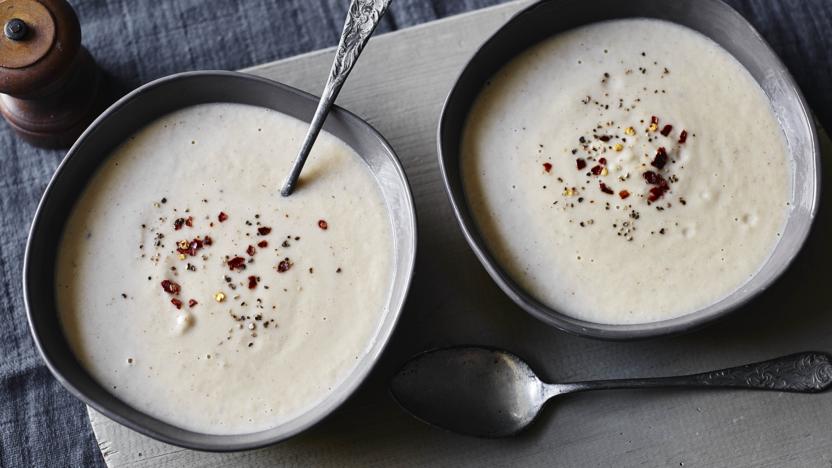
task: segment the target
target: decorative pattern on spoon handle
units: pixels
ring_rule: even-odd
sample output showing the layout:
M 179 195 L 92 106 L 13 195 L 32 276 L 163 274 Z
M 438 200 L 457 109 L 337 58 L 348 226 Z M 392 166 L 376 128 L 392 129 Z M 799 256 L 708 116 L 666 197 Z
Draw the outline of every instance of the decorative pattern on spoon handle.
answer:
M 320 100 L 298 155 L 281 189 L 281 195 L 285 197 L 291 195 L 297 183 L 300 174 L 331 107 L 338 95 L 343 84 L 360 54 L 392 0 L 353 0 L 350 5 L 342 34 L 335 55 L 334 61 Z
M 803 352 L 763 362 L 727 369 L 699 374 L 692 376 L 699 384 L 708 386 L 752 388 L 792 392 L 819 392 L 824 390 L 832 384 L 832 360 L 828 354 L 816 352 Z
M 350 5 L 341 38 L 330 74 L 329 85 L 340 87 L 350 72 L 361 51 L 375 29 L 380 19 L 388 8 L 391 0 L 353 0 Z

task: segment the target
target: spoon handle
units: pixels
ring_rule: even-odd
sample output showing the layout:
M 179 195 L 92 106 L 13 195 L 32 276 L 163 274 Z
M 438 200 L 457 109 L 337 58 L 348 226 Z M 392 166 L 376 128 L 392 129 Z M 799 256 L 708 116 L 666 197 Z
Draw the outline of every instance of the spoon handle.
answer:
M 656 378 L 609 380 L 582 382 L 558 385 L 553 385 L 553 394 L 559 394 L 598 389 L 625 389 L 655 387 L 690 387 L 739 388 L 805 393 L 816 393 L 824 390 L 832 384 L 832 359 L 827 353 L 813 352 L 804 352 L 762 362 L 731 368 L 691 375 Z
M 282 196 L 289 196 L 294 189 L 306 160 L 330 110 L 346 79 L 350 73 L 358 57 L 390 4 L 391 0 L 352 0 L 336 52 L 332 67 L 317 108 L 298 155 L 293 163 L 290 173 L 281 190 Z

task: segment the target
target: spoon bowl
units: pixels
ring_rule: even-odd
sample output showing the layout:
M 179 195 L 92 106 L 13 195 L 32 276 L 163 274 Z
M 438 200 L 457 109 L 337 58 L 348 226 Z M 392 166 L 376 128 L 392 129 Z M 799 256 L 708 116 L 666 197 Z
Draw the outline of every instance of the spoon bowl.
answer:
M 409 361 L 392 380 L 391 390 L 394 398 L 416 418 L 432 424 L 466 434 L 487 437 L 502 437 L 511 435 L 521 430 L 533 421 L 546 398 L 544 385 L 526 363 L 514 354 L 497 350 L 470 347 L 472 348 L 450 348 L 424 353 Z

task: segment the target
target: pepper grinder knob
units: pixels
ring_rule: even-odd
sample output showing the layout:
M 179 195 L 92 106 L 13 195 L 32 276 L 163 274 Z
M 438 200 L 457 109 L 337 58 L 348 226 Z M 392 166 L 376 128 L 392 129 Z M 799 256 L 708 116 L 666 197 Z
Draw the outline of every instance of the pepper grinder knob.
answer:
M 101 75 L 93 59 L 81 43 L 81 31 L 77 16 L 66 0 L 0 0 L 0 24 L 4 28 L 0 39 L 0 113 L 21 137 L 38 147 L 68 147 L 86 127 L 102 108 Z

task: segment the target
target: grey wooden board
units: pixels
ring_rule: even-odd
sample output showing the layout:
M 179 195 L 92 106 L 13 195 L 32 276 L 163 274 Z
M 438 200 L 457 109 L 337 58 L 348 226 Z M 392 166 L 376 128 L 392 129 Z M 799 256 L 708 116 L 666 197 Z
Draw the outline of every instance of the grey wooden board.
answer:
M 510 302 L 489 279 L 463 239 L 442 186 L 436 161 L 435 132 L 441 105 L 459 71 L 478 45 L 523 4 L 524 0 L 380 36 L 371 41 L 337 102 L 366 119 L 386 136 L 402 160 L 414 191 L 419 219 L 419 253 L 414 284 L 403 316 L 387 351 L 365 385 L 344 406 L 316 428 L 290 441 L 262 450 L 227 454 L 200 453 L 173 447 L 148 439 L 90 410 L 90 419 L 108 466 L 214 467 L 296 465 L 328 466 L 509 465 L 552 466 L 830 466 L 832 462 L 832 393 L 812 396 L 762 392 L 661 390 L 600 392 L 568 396 L 550 405 L 529 431 L 508 440 L 483 440 L 454 435 L 422 424 L 402 412 L 388 396 L 387 380 L 407 357 L 427 348 L 458 344 L 484 344 L 508 348 L 527 358 L 543 377 L 553 380 L 589 379 L 686 373 L 754 361 L 802 350 L 832 350 L 832 322 L 828 268 L 832 263 L 832 215 L 828 190 L 810 242 L 787 274 L 758 300 L 730 318 L 701 331 L 679 337 L 631 343 L 600 342 L 566 335 L 533 320 Z M 333 53 L 328 49 L 247 70 L 317 94 L 321 90 Z M 832 148 L 824 136 L 825 155 Z

